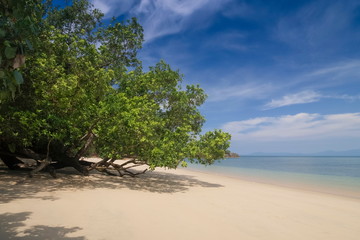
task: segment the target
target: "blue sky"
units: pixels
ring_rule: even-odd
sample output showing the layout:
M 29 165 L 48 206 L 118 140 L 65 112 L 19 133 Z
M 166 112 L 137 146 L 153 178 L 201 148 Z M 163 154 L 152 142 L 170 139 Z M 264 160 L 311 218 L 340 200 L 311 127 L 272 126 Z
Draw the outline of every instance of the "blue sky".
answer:
M 208 93 L 208 101 L 200 108 L 207 121 L 203 130 L 222 129 L 233 134 L 231 150 L 243 154 L 258 152 L 270 152 L 310 153 L 331 150 L 338 151 L 360 148 L 360 2 L 356 0 L 320 0 L 310 1 L 258 0 L 252 1 L 228 0 L 91 0 L 95 7 L 103 11 L 107 20 L 114 16 L 120 19 L 137 17 L 144 28 L 145 42 L 139 56 L 145 67 L 153 65 L 162 59 L 184 74 L 184 83 L 189 84 L 199 84 Z

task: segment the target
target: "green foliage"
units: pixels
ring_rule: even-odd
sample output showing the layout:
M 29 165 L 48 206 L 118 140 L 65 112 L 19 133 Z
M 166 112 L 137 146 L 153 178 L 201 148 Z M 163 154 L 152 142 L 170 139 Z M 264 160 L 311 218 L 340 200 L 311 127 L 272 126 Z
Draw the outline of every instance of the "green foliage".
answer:
M 17 69 L 25 63 L 25 55 L 33 50 L 33 46 L 36 42 L 39 31 L 39 25 L 43 10 L 41 0 L 18 0 L 14 1 L 10 0 L 2 0 L 1 3 L 2 7 L 0 9 L 0 105 L 10 98 L 10 96 L 15 97 L 16 90 L 23 81 L 23 77 L 21 71 Z
M 97 41 L 101 44 L 100 49 L 101 54 L 104 58 L 104 63 L 106 66 L 118 69 L 122 72 L 122 67 L 126 66 L 130 66 L 134 67 L 139 66 L 140 62 L 137 58 L 137 53 L 140 48 L 141 50 L 143 39 L 143 30 L 141 26 L 134 17 L 124 23 L 120 23 L 113 20 L 111 24 L 106 28 L 100 28 L 96 36 Z
M 97 9 L 93 9 L 90 2 L 86 0 L 73 0 L 71 5 L 64 8 L 57 7 L 52 6 L 47 12 L 47 17 L 45 20 L 47 24 L 53 26 L 61 32 L 61 34 L 72 36 L 76 36 L 84 38 L 88 40 L 93 40 L 93 36 L 94 30 L 101 24 L 101 20 L 104 14 Z
M 190 162 L 197 162 L 205 165 L 214 163 L 214 160 L 224 158 L 226 151 L 230 147 L 229 141 L 231 138 L 230 134 L 223 132 L 220 130 L 216 130 L 214 131 L 205 133 L 199 140 L 189 144 L 189 150 L 191 153 L 191 157 L 189 157 Z
M 214 160 L 223 158 L 226 150 L 229 146 L 230 135 L 219 131 L 209 132 L 199 137 L 204 120 L 197 108 L 204 102 L 206 96 L 202 89 L 197 86 L 187 86 L 185 91 L 180 88 L 182 77 L 177 71 L 171 70 L 170 66 L 162 61 L 146 73 L 138 72 L 131 72 L 121 81 L 120 86 L 116 93 L 108 97 L 102 104 L 100 115 L 104 119 L 99 123 L 96 134 L 100 137 L 97 140 L 98 152 L 102 157 L 117 158 L 135 156 L 140 160 L 144 161 L 152 167 L 166 167 L 175 168 L 187 158 L 194 162 L 205 164 L 211 164 Z
M 0 77 L 6 78 L 10 72 L 16 85 L 6 85 L 5 88 L 10 89 L 22 83 L 22 91 L 14 100 L 2 105 L 0 109 L 0 144 L 14 146 L 14 150 L 26 147 L 45 153 L 50 138 L 57 152 L 61 151 L 67 156 L 74 157 L 83 146 L 82 137 L 91 131 L 96 137 L 92 145 L 98 155 L 104 158 L 113 158 L 132 157 L 149 165 L 152 169 L 159 166 L 163 167 L 176 168 L 179 164 L 186 165 L 185 159 L 203 164 L 212 164 L 214 160 L 223 158 L 229 145 L 230 135 L 219 130 L 201 135 L 201 129 L 205 120 L 197 108 L 205 102 L 206 94 L 199 86 L 191 85 L 181 88 L 182 76 L 178 71 L 173 70 L 162 60 L 147 72 L 143 72 L 136 55 L 142 44 L 143 38 L 142 28 L 135 19 L 121 23 L 113 21 L 108 27 L 99 27 L 102 15 L 98 10 L 90 9 L 90 4 L 84 0 L 75 0 L 72 5 L 63 9 L 51 8 L 41 22 L 41 31 L 36 42 L 41 42 L 22 68 L 22 74 L 17 70 L 12 71 L 0 70 Z M 1 59 L 15 56 L 10 44 Z M 4 35 L 0 30 L 0 37 Z

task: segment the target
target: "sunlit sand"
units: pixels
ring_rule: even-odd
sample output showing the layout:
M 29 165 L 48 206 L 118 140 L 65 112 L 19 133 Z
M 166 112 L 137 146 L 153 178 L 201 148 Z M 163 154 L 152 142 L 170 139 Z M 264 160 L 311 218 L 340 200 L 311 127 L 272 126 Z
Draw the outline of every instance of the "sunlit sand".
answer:
M 174 170 L 166 170 L 160 169 L 135 178 L 107 176 L 95 173 L 88 177 L 83 177 L 66 172 L 59 172 L 59 179 L 53 179 L 43 172 L 30 179 L 25 179 L 23 173 L 13 173 L 1 168 L 0 201 L 0 239 L 24 238 L 45 239 L 191 239 L 293 239 L 348 239 L 358 239 L 360 232 L 360 200 L 338 196 L 246 181 L 233 178 L 190 171 L 182 169 Z

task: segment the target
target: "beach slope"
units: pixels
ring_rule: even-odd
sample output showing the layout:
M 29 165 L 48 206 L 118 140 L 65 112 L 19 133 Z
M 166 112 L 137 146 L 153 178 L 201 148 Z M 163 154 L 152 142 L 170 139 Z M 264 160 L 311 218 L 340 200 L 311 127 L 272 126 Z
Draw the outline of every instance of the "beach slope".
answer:
M 123 178 L 94 174 L 86 178 L 64 172 L 59 174 L 59 179 L 50 179 L 48 175 L 39 174 L 32 179 L 25 179 L 21 173 L 12 174 L 3 168 L 0 172 L 0 239 L 139 239 L 248 239 L 265 240 L 298 239 L 357 240 L 360 235 L 360 200 L 327 194 L 246 181 L 228 177 L 190 171 L 182 169 L 174 170 L 159 170 L 134 178 L 127 177 Z

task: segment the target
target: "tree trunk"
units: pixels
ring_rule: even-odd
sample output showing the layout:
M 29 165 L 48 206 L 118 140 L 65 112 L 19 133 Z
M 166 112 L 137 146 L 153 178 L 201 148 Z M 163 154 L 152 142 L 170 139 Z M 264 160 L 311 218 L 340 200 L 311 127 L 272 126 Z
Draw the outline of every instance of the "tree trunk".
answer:
M 50 166 L 54 167 L 55 169 L 59 169 L 67 167 L 72 167 L 74 168 L 83 175 L 86 176 L 90 175 L 89 174 L 89 172 L 86 167 L 82 166 L 79 161 L 73 157 L 63 156 L 56 156 L 53 158 L 56 163 L 52 163 Z
M 14 156 L 13 156 L 9 154 L 5 154 L 1 153 L 0 156 L 1 159 L 8 168 L 12 170 L 20 169 L 22 164 L 24 164 L 24 162 L 23 162 Z

